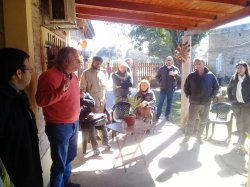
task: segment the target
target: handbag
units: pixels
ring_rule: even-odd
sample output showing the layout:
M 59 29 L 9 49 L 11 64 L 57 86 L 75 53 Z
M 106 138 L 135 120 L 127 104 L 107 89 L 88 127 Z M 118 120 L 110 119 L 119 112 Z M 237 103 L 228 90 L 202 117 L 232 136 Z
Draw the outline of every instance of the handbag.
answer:
M 107 122 L 108 121 L 107 118 L 106 114 L 102 113 L 94 113 L 94 114 L 91 118 L 85 117 L 87 118 L 82 118 L 80 119 L 81 123 L 81 129 L 86 128 L 93 126 L 98 127 L 105 125 Z

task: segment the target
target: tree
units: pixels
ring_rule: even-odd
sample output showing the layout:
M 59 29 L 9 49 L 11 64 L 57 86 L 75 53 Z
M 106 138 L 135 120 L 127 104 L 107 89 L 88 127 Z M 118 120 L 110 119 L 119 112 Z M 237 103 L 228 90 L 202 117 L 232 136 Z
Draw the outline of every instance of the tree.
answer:
M 161 28 L 157 28 L 141 26 L 133 26 L 131 31 L 129 34 L 134 44 L 137 49 L 141 50 L 144 42 L 148 42 L 149 57 L 150 56 L 156 56 L 163 59 L 168 55 L 172 55 L 173 57 L 174 52 L 177 47 L 177 45 L 182 43 L 182 36 L 184 35 L 184 31 L 168 30 Z M 202 38 L 206 36 L 206 33 L 202 33 L 200 34 L 196 34 L 192 36 L 192 46 L 194 46 L 199 43 Z
M 100 49 L 97 53 L 97 55 L 105 59 L 109 60 L 122 58 L 122 51 L 114 46 L 110 47 L 104 47 Z

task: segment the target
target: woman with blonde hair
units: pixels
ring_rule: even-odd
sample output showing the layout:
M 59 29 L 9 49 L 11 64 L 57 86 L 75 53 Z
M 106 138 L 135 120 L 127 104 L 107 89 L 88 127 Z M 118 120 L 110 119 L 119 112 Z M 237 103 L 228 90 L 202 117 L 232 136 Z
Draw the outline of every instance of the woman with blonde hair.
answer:
M 154 107 L 156 102 L 156 100 L 154 92 L 150 89 L 150 85 L 149 81 L 144 79 L 140 81 L 137 87 L 138 89 L 138 91 L 135 96 L 136 98 L 141 100 L 141 101 L 137 114 L 137 116 L 142 118 L 145 120 L 149 120 L 150 122 L 153 118 L 154 111 Z

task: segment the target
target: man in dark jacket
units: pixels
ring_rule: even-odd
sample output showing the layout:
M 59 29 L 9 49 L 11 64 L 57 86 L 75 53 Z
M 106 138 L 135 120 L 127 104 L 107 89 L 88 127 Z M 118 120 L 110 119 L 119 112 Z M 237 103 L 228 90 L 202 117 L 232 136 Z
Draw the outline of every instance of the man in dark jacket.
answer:
M 35 117 L 32 111 L 26 93 L 23 91 L 30 82 L 33 69 L 29 61 L 29 55 L 26 53 L 20 50 L 12 48 L 4 48 L 0 50 L 0 109 L 0 156 L 5 166 L 11 180 L 16 187 L 43 187 L 42 169 L 41 166 L 39 150 L 39 140 L 37 135 L 38 131 L 36 125 Z
M 176 90 L 177 86 L 177 79 L 181 78 L 180 77 L 180 74 L 179 69 L 175 66 L 174 65 L 174 61 L 172 57 L 173 56 L 168 56 L 166 59 L 165 65 L 159 69 L 157 73 L 156 78 L 160 84 L 160 92 L 158 100 L 157 111 L 156 116 L 156 120 L 158 120 L 161 114 L 162 109 L 165 98 L 167 97 L 167 104 L 165 112 L 165 116 L 166 120 L 169 120 L 169 115 L 170 115 L 173 98 L 174 92 Z
M 182 143 L 186 143 L 189 139 L 191 135 L 192 136 L 196 119 L 199 117 L 200 121 L 199 127 L 197 133 L 197 139 L 198 143 L 203 143 L 201 139 L 201 136 L 208 119 L 210 105 L 211 103 L 211 99 L 216 96 L 219 90 L 219 85 L 217 80 L 214 74 L 207 69 L 205 65 L 205 60 L 201 58 L 196 58 L 194 59 L 195 71 L 189 74 L 184 84 L 184 91 L 186 95 L 189 99 L 190 106 L 189 107 L 189 116 L 184 138 Z

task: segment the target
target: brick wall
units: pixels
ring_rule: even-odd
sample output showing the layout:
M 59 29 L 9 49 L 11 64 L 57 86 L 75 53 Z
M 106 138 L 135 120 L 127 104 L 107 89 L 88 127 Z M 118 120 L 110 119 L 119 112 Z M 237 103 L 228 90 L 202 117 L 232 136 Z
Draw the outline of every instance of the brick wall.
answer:
M 243 60 L 249 63 L 250 63 L 250 24 L 245 24 L 243 25 L 235 26 L 211 31 L 209 35 L 209 40 L 208 61 L 209 65 L 208 66 L 212 69 L 210 70 L 216 70 L 216 59 L 221 53 L 221 71 L 217 72 L 213 72 L 215 73 L 220 77 L 231 76 L 235 71 L 235 65 L 239 60 Z
M 41 57 L 41 34 L 40 25 L 42 25 L 42 8 L 41 4 L 39 0 L 32 0 L 32 18 L 33 32 L 34 52 L 35 72 L 36 80 L 37 80 L 39 76 L 42 72 Z M 42 112 L 42 108 L 41 107 L 37 107 L 35 112 L 36 114 L 37 123 L 38 127 L 39 134 L 38 134 L 40 141 L 40 152 L 42 158 L 44 154 L 45 154 L 49 147 L 49 143 L 47 137 L 45 133 L 45 124 Z

